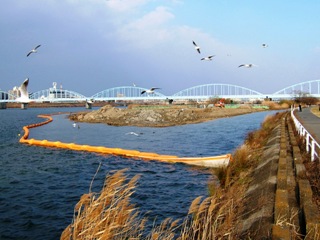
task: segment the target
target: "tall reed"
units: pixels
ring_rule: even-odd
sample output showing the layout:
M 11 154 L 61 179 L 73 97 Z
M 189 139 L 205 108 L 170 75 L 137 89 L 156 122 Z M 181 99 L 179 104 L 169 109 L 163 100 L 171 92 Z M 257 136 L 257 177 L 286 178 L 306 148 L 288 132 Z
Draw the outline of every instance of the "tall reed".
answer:
M 146 220 L 138 217 L 139 213 L 132 203 L 130 203 L 130 198 L 134 192 L 139 175 L 137 175 L 128 181 L 124 173 L 125 173 L 126 169 L 115 172 L 112 176 L 107 176 L 104 183 L 103 188 L 100 193 L 92 193 L 84 194 L 75 207 L 73 221 L 64 231 L 61 236 L 61 239 L 69 240 L 70 239 L 140 239 Z

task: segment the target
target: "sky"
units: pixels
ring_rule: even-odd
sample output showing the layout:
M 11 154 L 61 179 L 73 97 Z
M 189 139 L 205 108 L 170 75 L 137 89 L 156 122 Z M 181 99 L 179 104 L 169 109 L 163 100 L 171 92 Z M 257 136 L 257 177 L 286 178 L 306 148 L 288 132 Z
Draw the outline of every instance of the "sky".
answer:
M 169 96 L 182 90 L 199 85 L 219 83 L 236 85 L 254 90 L 266 94 L 271 94 L 287 87 L 301 82 L 320 79 L 320 13 L 320 1 L 316 0 L 303 1 L 275 0 L 264 1 L 234 0 L 27 0 L 2 0 L 0 11 L 0 90 L 6 91 L 18 86 L 28 77 L 29 81 L 28 92 L 35 92 L 50 88 L 55 81 L 59 87 L 80 93 L 88 97 L 109 88 L 134 85 L 144 88 L 158 87 L 160 93 Z M 237 67 L 245 62 L 257 65 L 251 68 Z M 27 57 L 27 53 L 39 44 L 38 52 Z M 212 61 L 203 61 L 199 59 L 214 54 Z M 196 51 L 193 45 L 194 40 L 201 49 L 201 55 Z M 268 44 L 267 48 L 262 47 L 263 43 Z

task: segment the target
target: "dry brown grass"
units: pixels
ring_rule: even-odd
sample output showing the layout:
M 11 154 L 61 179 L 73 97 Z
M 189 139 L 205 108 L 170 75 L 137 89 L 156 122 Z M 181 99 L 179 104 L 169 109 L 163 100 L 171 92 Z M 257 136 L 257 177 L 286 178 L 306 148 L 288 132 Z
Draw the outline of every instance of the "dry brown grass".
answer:
M 320 117 L 320 109 L 319 111 L 320 107 L 316 106 L 312 106 L 314 107 L 311 107 L 311 111 L 315 116 Z
M 125 170 L 121 170 L 111 176 L 107 176 L 102 190 L 99 194 L 93 193 L 84 194 L 75 207 L 73 222 L 64 231 L 61 236 L 61 239 L 133 239 L 141 237 L 141 233 L 144 228 L 145 219 L 139 220 L 138 216 L 138 212 L 130 202 L 130 198 L 134 191 L 139 175 L 133 177 L 129 182 L 124 174 Z
M 269 114 L 264 120 L 259 130 L 248 133 L 248 134 L 245 140 L 245 144 L 240 147 L 234 152 L 233 156 L 233 160 L 227 168 L 214 169 L 214 173 L 220 181 L 221 186 L 226 187 L 240 181 L 244 183 L 248 180 L 247 176 L 251 169 L 256 166 L 257 163 L 265 145 L 269 135 L 272 129 L 273 129 L 283 116 L 283 113 L 278 113 L 270 117 Z M 211 189 L 212 193 L 215 191 Z
M 248 134 L 245 140 L 245 144 L 251 148 L 255 151 L 256 151 L 262 148 L 265 144 L 271 131 L 275 126 L 275 124 L 279 123 L 280 119 L 283 118 L 285 113 L 277 113 L 274 115 L 267 115 L 262 124 L 261 123 L 261 127 L 259 130 L 248 133 Z
M 295 209 L 290 209 L 289 215 L 289 219 L 288 217 L 283 215 L 277 216 L 275 218 L 275 225 L 277 225 L 283 228 L 287 228 L 290 229 L 291 237 L 291 239 L 301 240 L 302 239 L 307 239 L 309 238 L 304 238 L 302 234 L 300 233 L 301 231 L 295 220 L 298 216 L 299 215 L 299 211 Z
M 149 235 L 144 239 L 149 240 L 158 240 L 162 239 L 165 240 L 169 240 L 176 239 L 176 235 L 177 229 L 179 229 L 181 225 L 179 224 L 180 220 L 179 219 L 174 221 L 170 218 L 166 218 L 159 226 L 154 226 L 151 231 Z
M 214 195 L 206 198 L 202 201 L 200 201 L 199 197 L 194 200 L 189 210 L 189 215 L 183 223 L 181 233 L 178 239 L 180 240 L 199 239 L 237 239 L 234 230 L 238 212 L 242 205 L 242 197 L 244 193 L 244 188 L 239 185 L 237 187 L 231 188 L 226 191 L 221 190 L 216 191 Z
M 276 102 L 270 101 L 263 101 L 262 105 L 267 106 L 268 106 L 270 110 L 288 109 L 290 106 L 290 104 L 286 102 L 284 102 L 280 104 Z
M 62 232 L 61 239 L 133 239 L 168 240 L 177 239 L 181 240 L 198 239 L 217 239 L 232 235 L 233 224 L 241 198 L 239 198 L 243 191 L 241 187 L 235 188 L 231 191 L 225 192 L 221 189 L 213 195 L 202 200 L 202 197 L 196 198 L 192 203 L 189 209 L 188 215 L 181 224 L 179 220 L 166 219 L 158 226 L 154 226 L 150 233 L 143 232 L 147 219 L 139 217 L 139 212 L 130 202 L 130 197 L 134 191 L 139 176 L 135 176 L 129 181 L 124 174 L 126 170 L 121 170 L 106 178 L 104 186 L 100 193 L 92 193 L 84 194 L 76 205 L 74 217 L 72 223 Z

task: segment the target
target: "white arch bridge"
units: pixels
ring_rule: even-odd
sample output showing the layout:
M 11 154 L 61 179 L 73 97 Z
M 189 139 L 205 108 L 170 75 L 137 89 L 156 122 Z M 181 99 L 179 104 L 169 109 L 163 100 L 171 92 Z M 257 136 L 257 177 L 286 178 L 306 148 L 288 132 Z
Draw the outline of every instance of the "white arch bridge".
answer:
M 37 102 L 72 102 L 105 101 L 126 101 L 149 100 L 164 100 L 168 99 L 177 100 L 204 100 L 212 98 L 224 98 L 244 100 L 257 100 L 267 98 L 271 98 L 275 100 L 286 99 L 291 99 L 302 93 L 310 95 L 319 98 L 320 96 L 320 80 L 312 80 L 292 85 L 274 93 L 270 94 L 261 93 L 251 89 L 235 85 L 218 83 L 210 84 L 200 85 L 185 89 L 169 96 L 162 94 L 160 89 L 152 94 L 141 94 L 141 92 L 147 90 L 146 88 L 131 86 L 125 86 L 110 88 L 97 93 L 92 96 L 88 97 L 76 92 L 70 90 L 51 88 L 35 92 L 29 95 L 30 101 Z M 0 102 L 18 102 L 16 96 L 0 90 Z

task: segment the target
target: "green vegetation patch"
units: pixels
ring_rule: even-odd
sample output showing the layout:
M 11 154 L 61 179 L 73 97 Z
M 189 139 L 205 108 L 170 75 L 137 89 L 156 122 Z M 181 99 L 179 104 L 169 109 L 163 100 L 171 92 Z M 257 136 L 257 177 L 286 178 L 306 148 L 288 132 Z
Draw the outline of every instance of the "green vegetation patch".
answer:
M 253 105 L 252 108 L 257 108 L 255 109 L 259 108 L 264 109 L 269 109 L 269 106 L 261 105 Z
M 226 103 L 225 108 L 229 109 L 233 109 L 238 108 L 241 106 L 238 104 L 227 104 Z

